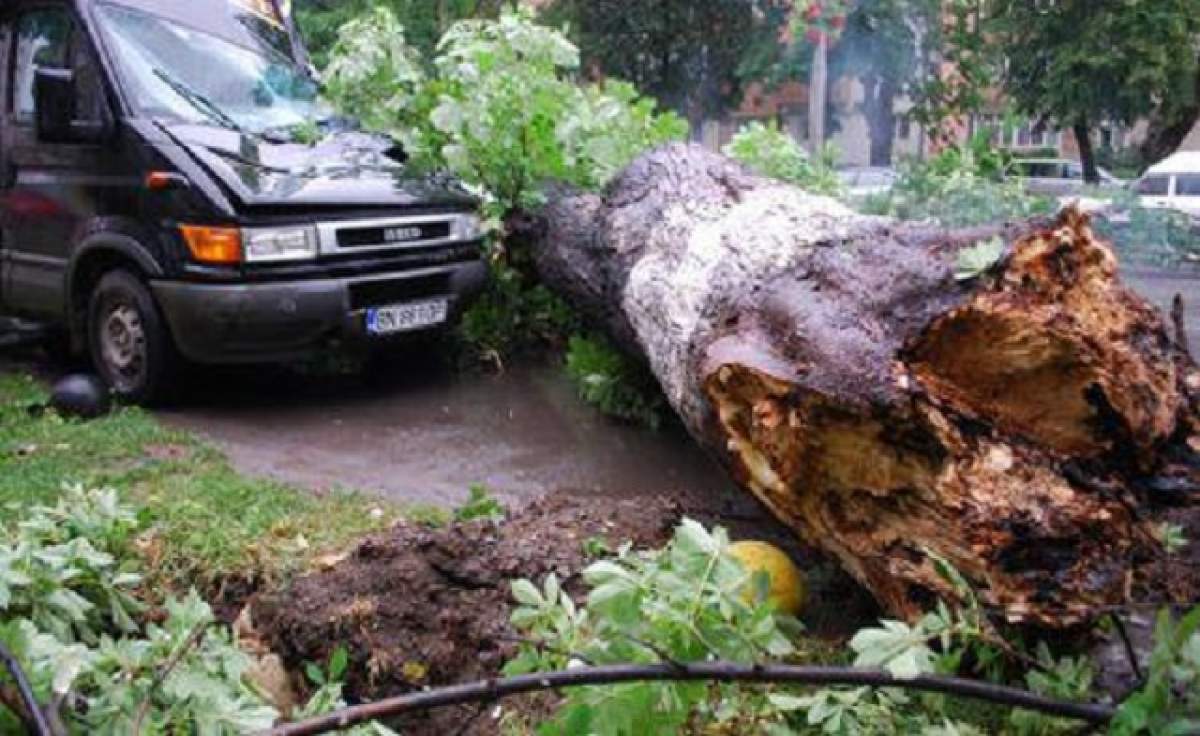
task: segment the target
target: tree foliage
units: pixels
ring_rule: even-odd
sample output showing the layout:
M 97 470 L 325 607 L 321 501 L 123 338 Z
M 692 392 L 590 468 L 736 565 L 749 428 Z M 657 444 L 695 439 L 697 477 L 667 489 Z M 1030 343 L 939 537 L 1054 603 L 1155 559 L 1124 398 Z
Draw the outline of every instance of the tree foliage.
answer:
M 723 151 L 728 156 L 740 162 L 758 174 L 796 185 L 813 192 L 834 196 L 842 194 L 841 184 L 834 170 L 834 155 L 832 150 L 824 149 L 818 157 L 810 156 L 795 140 L 776 125 L 753 122 L 736 133 Z
M 18 660 L 41 704 L 50 705 L 67 733 L 121 736 L 132 733 L 233 735 L 269 729 L 280 717 L 249 676 L 253 660 L 234 643 L 231 631 L 217 623 L 212 610 L 195 592 L 165 600 L 161 622 L 140 622 L 144 607 L 134 596 L 143 579 L 134 543 L 142 516 L 120 502 L 115 491 L 89 491 L 73 486 L 54 507 L 35 507 L 17 523 L 0 530 L 0 641 Z M 22 708 L 10 694 L 14 691 L 7 672 L 0 671 L 0 733 L 18 733 Z M 339 681 L 325 681 L 298 715 L 314 715 L 345 706 Z M 385 736 L 393 732 L 373 724 L 353 731 L 360 736 Z
M 747 66 L 753 66 L 756 55 L 774 53 L 791 4 L 782 0 L 598 0 L 557 0 L 548 11 L 547 18 L 569 23 L 582 50 L 585 70 L 628 80 L 645 93 L 694 122 L 722 112 L 740 101 Z
M 587 598 L 580 604 L 553 574 L 539 585 L 525 579 L 514 582 L 512 624 L 525 635 L 518 655 L 505 666 L 506 674 L 558 671 L 582 664 L 687 664 L 716 659 L 763 664 L 774 661 L 807 662 L 815 656 L 796 621 L 776 613 L 768 602 L 769 580 L 764 573 L 751 574 L 729 554 L 728 534 L 685 519 L 665 549 L 637 552 L 628 545 L 583 571 Z M 1064 736 L 1081 732 L 1079 723 L 1030 711 L 966 707 L 941 694 L 908 695 L 902 688 L 763 686 L 670 682 L 641 682 L 576 688 L 565 691 L 550 719 L 536 728 L 537 733 L 564 736 L 622 736 L 689 733 L 788 736 L 827 734 L 842 736 L 972 736 L 985 733 L 1018 736 Z M 900 682 L 929 674 L 971 676 L 1068 702 L 1095 701 L 1095 664 L 1086 655 L 1055 651 L 1043 642 L 1029 650 L 1003 636 L 964 577 L 945 560 L 936 560 L 937 571 L 957 591 L 957 608 L 940 602 L 914 622 L 886 620 L 858 632 L 834 661 L 865 669 L 885 671 Z M 1118 735 L 1192 733 L 1196 725 L 1200 676 L 1199 610 L 1177 620 L 1163 613 L 1146 685 L 1123 705 L 1111 732 Z M 509 733 L 531 733 L 535 724 L 508 719 Z
M 590 188 L 599 187 L 644 149 L 685 136 L 687 125 L 674 114 L 659 114 L 653 101 L 640 97 L 634 87 L 616 80 L 581 87 L 574 78 L 579 66 L 579 51 L 563 33 L 535 22 L 529 11 L 505 10 L 497 20 L 468 20 L 455 23 L 440 40 L 431 67 L 426 70 L 405 38 L 405 29 L 391 10 L 380 7 L 342 27 L 326 72 L 328 92 L 339 108 L 403 142 L 414 162 L 432 168 L 445 168 L 483 191 L 501 212 L 524 202 L 544 180 L 555 179 Z
M 1149 114 L 1170 114 L 1194 101 L 1197 66 L 1197 41 L 1200 37 L 1200 0 L 1059 0 L 1053 3 L 1022 0 L 993 0 L 988 28 L 1006 62 L 1005 89 L 1021 110 L 1033 117 L 1077 130 L 1088 180 L 1098 180 L 1086 135 L 1096 124 L 1109 120 L 1130 124 Z
M 941 4 L 936 0 L 861 0 L 852 5 L 844 29 L 830 55 L 830 77 L 850 76 L 858 79 L 864 87 L 863 112 L 869 128 L 871 166 L 891 166 L 897 117 L 895 110 L 898 98 L 919 86 L 924 79 L 926 43 L 935 36 L 930 31 L 937 22 Z
M 956 123 L 984 111 L 990 101 L 988 92 L 994 87 L 997 71 L 995 47 L 983 33 L 984 0 L 947 0 L 942 6 L 939 21 L 928 24 L 924 51 L 928 65 L 922 82 L 911 90 L 914 105 L 909 114 L 936 143 L 949 144 L 956 140 Z
M 503 4 L 503 0 L 295 0 L 296 16 L 307 45 L 315 63 L 321 68 L 326 64 L 341 27 L 352 20 L 362 16 L 377 8 L 385 8 L 391 11 L 408 32 L 407 40 L 423 57 L 432 58 L 438 39 L 453 23 L 467 18 L 496 18 Z
M 871 165 L 891 166 L 897 121 L 896 104 L 905 95 L 913 96 L 926 82 L 927 58 L 938 37 L 937 28 L 941 5 L 937 0 L 806 0 L 798 5 L 791 21 L 788 40 L 769 76 L 773 82 L 800 78 L 808 73 L 814 51 L 823 36 L 830 39 L 829 79 L 856 78 L 863 86 L 863 100 L 855 113 L 862 112 L 868 124 Z

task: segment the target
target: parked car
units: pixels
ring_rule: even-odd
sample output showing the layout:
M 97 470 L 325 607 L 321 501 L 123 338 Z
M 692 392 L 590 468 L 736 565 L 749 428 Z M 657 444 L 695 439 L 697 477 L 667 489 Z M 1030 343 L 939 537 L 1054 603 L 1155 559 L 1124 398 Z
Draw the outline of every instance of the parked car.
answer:
M 1009 165 L 1009 176 L 1022 180 L 1030 193 L 1051 196 L 1062 196 L 1081 192 L 1085 187 L 1082 163 L 1066 159 L 1050 158 L 1040 159 L 1016 159 Z M 1125 185 L 1122 181 L 1103 169 L 1098 169 L 1102 186 L 1119 187 Z
M 894 169 L 883 167 L 855 167 L 838 170 L 837 175 L 848 195 L 852 197 L 865 197 L 871 195 L 886 193 L 892 189 L 898 179 L 898 174 Z
M 0 310 L 60 327 L 118 395 L 132 401 L 153 401 L 172 387 L 179 358 L 201 363 L 287 361 L 309 356 L 336 338 L 380 348 L 398 335 L 446 327 L 486 281 L 476 201 L 451 181 L 410 176 L 393 141 L 333 125 L 303 62 L 304 54 L 278 4 L 259 0 L 8 0 L 0 5 L 0 34 L 6 107 L 0 119 Z M 314 121 L 325 127 L 320 143 L 297 141 Z
M 1143 207 L 1158 209 L 1174 209 L 1185 213 L 1195 219 L 1200 218 L 1200 152 L 1178 152 L 1148 169 L 1145 174 L 1134 183 L 1133 189 Z

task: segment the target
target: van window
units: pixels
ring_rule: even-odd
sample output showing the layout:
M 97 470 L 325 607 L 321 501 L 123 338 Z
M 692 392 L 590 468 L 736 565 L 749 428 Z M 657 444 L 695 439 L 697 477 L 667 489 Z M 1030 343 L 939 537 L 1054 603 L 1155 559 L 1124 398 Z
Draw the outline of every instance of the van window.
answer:
M 1180 196 L 1200 196 L 1200 174 L 1186 174 L 1184 175 L 1177 175 L 1176 180 L 1176 194 Z
M 290 57 L 281 53 L 269 42 L 260 38 L 257 47 L 248 47 L 147 12 L 111 5 L 101 5 L 99 16 L 130 97 L 140 112 L 147 117 L 192 123 L 205 123 L 259 133 L 278 128 L 285 128 L 328 117 L 331 111 L 318 99 L 318 87 Z
M 18 20 L 14 58 L 13 95 L 12 108 L 19 119 L 27 121 L 32 120 L 34 112 L 34 86 L 35 72 L 39 67 L 62 68 L 68 67 L 71 20 L 65 8 L 43 8 L 25 14 Z
M 1136 189 L 1138 194 L 1146 196 L 1167 196 L 1169 189 L 1169 177 L 1164 175 L 1152 175 L 1145 177 L 1138 182 Z

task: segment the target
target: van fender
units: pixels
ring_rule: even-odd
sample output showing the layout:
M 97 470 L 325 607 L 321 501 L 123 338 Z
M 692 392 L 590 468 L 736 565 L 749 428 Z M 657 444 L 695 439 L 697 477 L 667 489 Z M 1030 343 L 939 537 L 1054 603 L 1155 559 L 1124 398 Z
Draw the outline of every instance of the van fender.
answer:
M 79 292 L 79 279 L 88 277 L 87 270 L 101 258 L 106 262 L 126 262 L 134 264 L 148 278 L 162 277 L 164 273 L 161 263 L 155 258 L 150 249 L 137 239 L 128 235 L 110 231 L 100 231 L 87 235 L 73 250 L 68 266 L 65 284 L 66 311 L 73 347 L 82 348 L 87 306 L 87 295 Z

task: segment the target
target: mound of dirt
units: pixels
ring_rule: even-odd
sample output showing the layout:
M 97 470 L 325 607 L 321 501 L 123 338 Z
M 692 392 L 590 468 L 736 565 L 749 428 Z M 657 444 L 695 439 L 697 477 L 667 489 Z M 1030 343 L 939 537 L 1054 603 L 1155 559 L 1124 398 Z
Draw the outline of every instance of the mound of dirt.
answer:
M 537 501 L 502 523 L 476 522 L 437 528 L 402 523 L 388 532 L 365 539 L 348 557 L 328 570 L 299 579 L 289 590 L 258 597 L 253 603 L 253 619 L 259 635 L 294 671 L 307 662 L 326 663 L 333 649 L 345 645 L 350 654 L 346 693 L 354 700 L 372 700 L 429 686 L 474 680 L 494 675 L 517 648 L 516 634 L 509 625 L 511 581 L 522 577 L 539 581 L 553 571 L 571 588 L 579 586 L 578 573 L 589 563 L 584 551 L 585 540 L 602 538 L 613 548 L 627 540 L 642 548 L 662 547 L 683 515 L 677 503 L 663 498 L 618 502 L 557 494 Z M 426 715 L 418 722 L 401 723 L 407 734 L 453 734 L 464 724 L 464 711 L 451 709 Z

